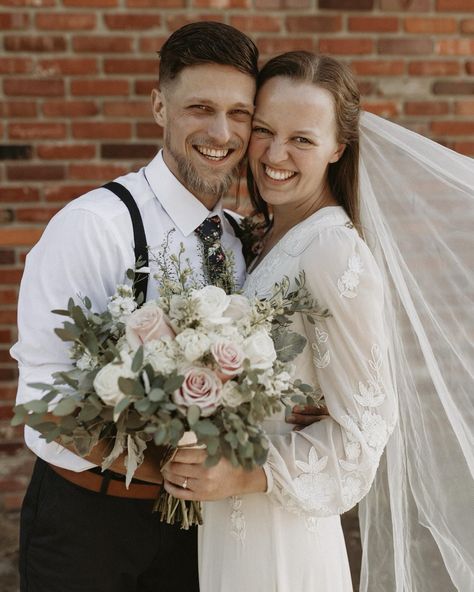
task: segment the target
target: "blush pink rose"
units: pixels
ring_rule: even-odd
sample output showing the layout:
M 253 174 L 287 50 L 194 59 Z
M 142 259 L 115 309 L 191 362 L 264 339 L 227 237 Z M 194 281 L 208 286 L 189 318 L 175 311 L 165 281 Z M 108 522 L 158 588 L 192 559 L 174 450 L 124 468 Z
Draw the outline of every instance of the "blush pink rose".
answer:
M 211 352 L 219 367 L 219 376 L 223 383 L 241 372 L 243 368 L 243 364 L 245 357 L 243 350 L 235 344 L 229 341 L 220 340 L 215 343 L 211 346 Z
M 135 311 L 127 318 L 126 325 L 126 337 L 127 341 L 132 348 L 137 348 L 146 343 L 167 336 L 174 337 L 175 334 L 167 322 L 166 316 L 160 307 L 154 302 L 150 302 Z
M 175 391 L 172 397 L 175 404 L 183 410 L 193 405 L 198 406 L 201 410 L 201 415 L 205 417 L 210 415 L 217 409 L 221 402 L 222 394 L 222 383 L 217 374 L 208 368 L 192 367 L 185 372 L 183 384 L 180 389 Z

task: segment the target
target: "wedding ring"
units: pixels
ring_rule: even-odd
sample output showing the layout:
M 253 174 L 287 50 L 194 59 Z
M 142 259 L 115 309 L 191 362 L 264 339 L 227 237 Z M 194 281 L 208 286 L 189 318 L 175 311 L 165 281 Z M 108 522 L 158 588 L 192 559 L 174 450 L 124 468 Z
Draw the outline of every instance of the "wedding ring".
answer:
M 183 489 L 186 489 L 188 485 L 188 477 L 185 477 L 185 479 L 182 486 Z

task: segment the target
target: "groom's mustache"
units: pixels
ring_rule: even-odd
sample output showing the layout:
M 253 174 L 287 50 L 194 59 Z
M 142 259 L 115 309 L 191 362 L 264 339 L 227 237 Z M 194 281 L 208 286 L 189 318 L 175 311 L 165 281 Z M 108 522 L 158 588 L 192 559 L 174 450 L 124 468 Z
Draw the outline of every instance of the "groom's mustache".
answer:
M 230 141 L 224 144 L 220 144 L 213 140 L 208 137 L 200 136 L 195 136 L 189 140 L 189 143 L 194 146 L 195 145 L 212 149 L 231 150 L 237 150 L 242 148 L 243 144 L 241 141 L 235 140 Z

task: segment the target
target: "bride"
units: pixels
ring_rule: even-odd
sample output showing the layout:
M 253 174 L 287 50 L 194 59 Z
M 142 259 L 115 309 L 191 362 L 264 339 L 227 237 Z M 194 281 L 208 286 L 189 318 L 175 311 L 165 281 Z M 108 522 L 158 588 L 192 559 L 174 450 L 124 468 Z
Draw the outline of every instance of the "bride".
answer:
M 427 210 L 417 211 L 419 195 L 436 199 L 439 184 L 449 185 L 450 193 L 444 195 L 445 206 L 473 198 L 466 190 L 472 164 L 431 142 L 368 114 L 360 115 L 359 93 L 349 70 L 333 58 L 294 51 L 270 60 L 260 72 L 249 158 L 249 188 L 254 206 L 266 216 L 269 228 L 261 254 L 251 268 L 244 290 L 264 298 L 282 277 L 296 278 L 303 270 L 310 293 L 331 315 L 312 324 L 298 317 L 294 329 L 306 336 L 308 345 L 296 361 L 295 376 L 321 387 L 330 416 L 296 432 L 278 415 L 265 423 L 271 446 L 265 467 L 249 473 L 232 467 L 224 460 L 210 470 L 203 466 L 203 451 L 181 451 L 164 472 L 166 487 L 176 497 L 205 500 L 204 525 L 200 530 L 200 585 L 202 592 L 352 592 L 352 586 L 339 516 L 367 496 L 360 510 L 364 549 L 362 589 L 377 592 L 442 592 L 473 589 L 473 570 L 469 494 L 456 493 L 443 479 L 440 462 L 444 457 L 449 478 L 468 478 L 472 441 L 472 421 L 458 411 L 472 411 L 462 373 L 469 374 L 463 331 L 448 335 L 434 314 L 441 310 L 425 300 L 410 271 L 417 269 L 414 253 L 429 266 L 434 260 L 431 250 L 415 251 L 417 233 L 412 228 L 405 258 L 390 234 L 414 224 L 413 213 L 428 216 L 425 238 L 438 257 L 453 253 L 446 238 L 430 244 L 433 218 Z M 414 344 L 409 354 L 427 370 L 420 380 L 408 363 L 407 344 L 411 337 Z M 431 167 L 430 158 L 457 173 L 455 182 Z M 445 277 L 458 285 L 468 264 L 461 257 L 456 263 L 457 279 Z M 393 216 L 391 230 L 380 209 L 385 197 L 390 199 L 384 210 Z M 446 387 L 450 379 L 458 381 L 456 394 Z M 447 341 L 447 349 L 430 339 L 441 336 Z M 428 387 L 428 397 L 420 398 L 421 384 Z M 456 237 L 458 249 L 464 233 L 461 226 Z M 402 416 L 397 426 L 397 392 Z M 407 216 L 407 204 L 416 208 Z M 408 151 L 411 169 L 405 168 Z M 359 159 L 359 135 L 363 142 Z

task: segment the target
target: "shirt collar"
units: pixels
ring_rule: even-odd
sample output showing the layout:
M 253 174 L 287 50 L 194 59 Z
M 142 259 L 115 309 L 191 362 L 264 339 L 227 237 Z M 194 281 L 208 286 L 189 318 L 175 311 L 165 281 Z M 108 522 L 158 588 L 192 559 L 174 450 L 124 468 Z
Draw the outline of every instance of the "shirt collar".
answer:
M 162 150 L 160 150 L 153 160 L 145 167 L 145 176 L 150 186 L 152 191 L 164 209 L 178 229 L 185 236 L 190 235 L 207 217 L 217 214 L 222 218 L 222 200 L 219 201 L 211 212 L 188 190 L 183 185 L 173 174 L 167 166 L 163 159 Z

